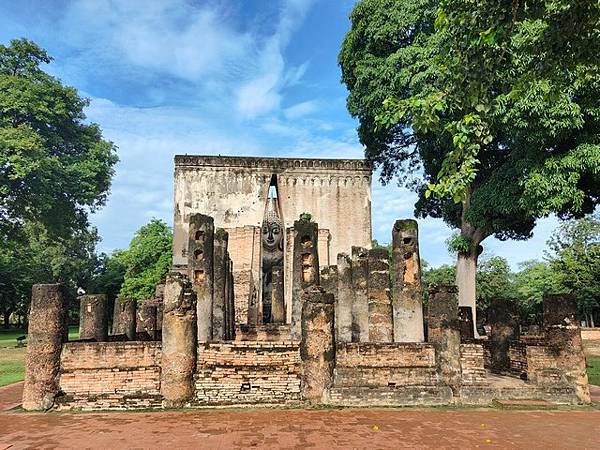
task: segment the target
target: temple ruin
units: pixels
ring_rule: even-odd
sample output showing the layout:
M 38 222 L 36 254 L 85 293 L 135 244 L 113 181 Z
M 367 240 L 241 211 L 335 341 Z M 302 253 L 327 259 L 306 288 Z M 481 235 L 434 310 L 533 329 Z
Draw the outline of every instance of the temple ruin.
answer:
M 115 300 L 110 333 L 108 327 L 109 305 L 105 294 L 93 294 L 80 297 L 80 340 L 67 342 L 65 298 L 60 285 L 34 285 L 30 318 L 23 407 L 29 410 L 83 410 L 199 407 L 231 405 L 273 405 L 392 406 L 466 404 L 485 405 L 495 400 L 534 399 L 573 404 L 590 402 L 580 330 L 575 318 L 576 304 L 570 295 L 548 295 L 544 300 L 544 324 L 536 335 L 521 336 L 510 299 L 496 299 L 490 311 L 491 336 L 474 337 L 472 310 L 459 307 L 456 286 L 435 286 L 429 290 L 427 309 L 423 308 L 418 225 L 413 219 L 396 221 L 391 231 L 392 251 L 371 247 L 371 170 L 366 161 L 196 156 L 176 156 L 173 268 L 152 296 L 139 304 L 123 297 Z

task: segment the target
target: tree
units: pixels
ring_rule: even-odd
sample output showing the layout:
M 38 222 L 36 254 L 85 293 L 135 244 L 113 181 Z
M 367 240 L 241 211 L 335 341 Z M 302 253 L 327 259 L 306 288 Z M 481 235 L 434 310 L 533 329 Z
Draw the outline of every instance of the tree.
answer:
M 345 37 L 339 57 L 343 81 L 350 92 L 347 103 L 350 113 L 359 119 L 359 138 L 366 147 L 366 158 L 382 169 L 381 180 L 387 182 L 396 175 L 419 194 L 415 215 L 438 217 L 459 230 L 450 247 L 457 252 L 457 279 L 460 304 L 474 306 L 477 266 L 482 241 L 492 235 L 500 239 L 528 239 L 537 219 L 554 212 L 563 217 L 580 216 L 593 210 L 600 196 L 600 99 L 596 93 L 600 83 L 598 60 L 600 7 L 597 3 L 554 0 L 539 2 L 432 0 L 362 0 L 351 13 L 352 28 Z
M 573 293 L 577 300 L 580 314 L 591 327 L 595 325 L 594 315 L 598 314 L 600 305 L 600 215 L 596 214 L 577 220 L 567 221 L 560 225 L 548 242 L 550 266 L 555 274 L 557 281 L 563 289 Z
M 476 277 L 477 308 L 486 314 L 493 298 L 506 298 L 515 299 L 515 294 L 512 288 L 512 274 L 507 260 L 501 257 L 495 256 L 484 260 L 479 264 Z
M 129 249 L 120 253 L 117 258 L 125 267 L 124 279 L 119 295 L 139 300 L 151 297 L 154 293 L 155 286 L 161 282 L 170 269 L 172 260 L 172 231 L 162 220 L 154 219 L 147 224 L 141 227 L 136 233 L 130 244 Z
M 18 230 L 25 222 L 42 224 L 51 233 L 67 238 L 73 230 L 83 230 L 87 225 L 87 214 L 103 205 L 108 194 L 114 166 L 117 162 L 116 147 L 110 142 L 103 139 L 99 127 L 95 124 L 85 123 L 84 109 L 90 101 L 80 98 L 75 88 L 62 85 L 60 81 L 44 72 L 39 66 L 52 60 L 45 51 L 29 40 L 12 40 L 9 46 L 0 45 L 0 236 L 5 238 L 10 231 Z
M 548 293 L 558 293 L 564 291 L 564 288 L 559 281 L 555 272 L 547 262 L 541 261 L 531 260 L 523 262 L 519 265 L 519 271 L 514 274 L 514 292 L 519 303 L 519 306 L 522 312 L 522 317 L 527 324 L 536 323 L 541 323 L 542 313 L 542 303 L 544 295 Z
M 4 321 L 4 326 L 8 327 L 11 314 L 15 313 L 23 317 L 27 315 L 32 285 L 36 283 L 55 283 L 60 282 L 65 285 L 67 297 L 71 303 L 75 300 L 77 287 L 87 285 L 93 277 L 98 265 L 98 259 L 95 253 L 95 247 L 99 239 L 96 229 L 85 229 L 76 231 L 68 238 L 52 236 L 39 224 L 26 223 L 18 233 L 10 233 L 10 239 L 3 241 L 0 256 L 0 308 Z

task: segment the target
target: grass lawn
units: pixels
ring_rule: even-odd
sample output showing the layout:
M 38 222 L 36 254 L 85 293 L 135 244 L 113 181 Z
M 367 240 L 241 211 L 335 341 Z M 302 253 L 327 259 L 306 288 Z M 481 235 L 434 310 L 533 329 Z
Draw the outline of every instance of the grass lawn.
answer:
M 587 364 L 588 366 L 587 371 L 590 384 L 600 385 L 600 356 L 587 356 Z
M 26 335 L 26 331 L 13 329 L 9 330 L 0 329 L 0 386 L 7 385 L 24 379 L 24 365 L 25 347 L 16 347 L 17 343 L 16 338 L 20 336 Z M 78 339 L 78 327 L 69 327 L 69 340 L 73 340 Z

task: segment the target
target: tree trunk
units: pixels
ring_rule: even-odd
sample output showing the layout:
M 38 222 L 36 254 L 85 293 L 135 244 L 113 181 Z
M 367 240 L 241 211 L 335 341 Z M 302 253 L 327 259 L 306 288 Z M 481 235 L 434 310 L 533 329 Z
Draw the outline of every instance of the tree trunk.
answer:
M 461 236 L 469 241 L 469 250 L 466 252 L 459 252 L 457 257 L 456 274 L 456 283 L 458 291 L 459 306 L 467 306 L 471 307 L 473 320 L 474 333 L 475 339 L 480 337 L 477 330 L 476 287 L 477 262 L 478 257 L 482 250 L 480 244 L 486 236 L 483 229 L 472 226 L 466 219 L 466 215 L 470 205 L 471 192 L 469 192 L 462 204 L 461 225 Z
M 10 318 L 12 311 L 4 311 L 3 314 L 4 324 L 4 328 L 6 329 L 10 328 Z
M 591 328 L 594 328 L 595 327 L 594 318 L 593 312 L 589 314 L 590 318 L 590 322 Z
M 456 283 L 458 290 L 458 296 L 459 306 L 468 306 L 472 309 L 474 332 L 474 337 L 479 338 L 476 325 L 477 321 L 476 312 L 476 283 L 477 261 L 478 256 L 476 250 L 475 252 L 463 253 L 458 254 L 456 270 Z

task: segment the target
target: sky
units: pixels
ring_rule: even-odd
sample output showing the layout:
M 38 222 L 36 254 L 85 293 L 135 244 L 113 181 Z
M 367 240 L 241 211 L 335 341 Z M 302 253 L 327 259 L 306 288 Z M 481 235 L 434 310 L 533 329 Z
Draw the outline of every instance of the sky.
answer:
M 106 252 L 127 247 L 135 231 L 154 217 L 173 223 L 173 157 L 177 154 L 209 154 L 282 157 L 361 158 L 365 154 L 356 134 L 357 121 L 348 114 L 345 104 L 347 92 L 341 81 L 337 57 L 343 37 L 350 27 L 349 16 L 354 0 L 84 0 L 78 1 L 0 0 L 0 43 L 7 45 L 11 39 L 24 37 L 33 40 L 55 58 L 46 70 L 91 100 L 86 112 L 88 120 L 99 124 L 105 137 L 117 144 L 119 161 L 107 204 L 90 218 L 102 237 L 98 250 Z M 389 243 L 394 219 L 413 217 L 416 195 L 393 182 L 383 187 L 375 174 L 372 189 L 373 237 L 381 243 Z M 515 270 L 519 262 L 542 258 L 546 241 L 558 223 L 553 217 L 540 220 L 530 241 L 499 241 L 490 237 L 484 241 L 484 257 L 503 256 Z M 440 219 L 419 219 L 421 255 L 432 267 L 455 262 L 444 243 L 453 232 Z

